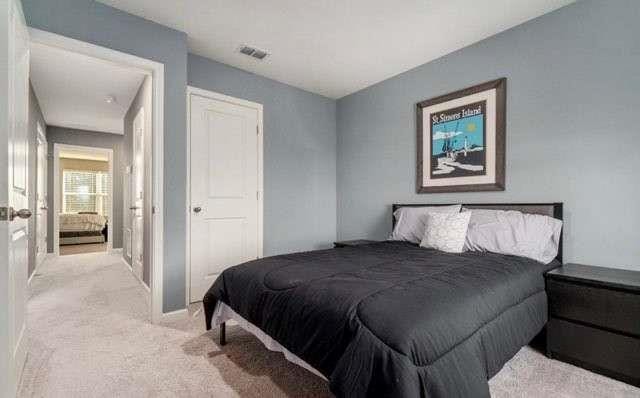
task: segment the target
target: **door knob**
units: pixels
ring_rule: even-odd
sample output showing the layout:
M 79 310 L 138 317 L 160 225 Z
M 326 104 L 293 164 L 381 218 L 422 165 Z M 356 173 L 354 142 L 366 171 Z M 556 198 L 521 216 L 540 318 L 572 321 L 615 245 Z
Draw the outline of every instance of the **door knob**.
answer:
M 10 221 L 18 217 L 23 219 L 27 219 L 31 217 L 32 213 L 29 209 L 22 209 L 17 211 L 11 207 L 10 212 Z
M 136 210 L 140 208 L 136 206 L 135 206 L 133 206 L 128 209 L 132 210 Z
M 202 208 L 200 207 L 194 207 L 193 209 L 194 213 L 200 213 L 202 210 Z

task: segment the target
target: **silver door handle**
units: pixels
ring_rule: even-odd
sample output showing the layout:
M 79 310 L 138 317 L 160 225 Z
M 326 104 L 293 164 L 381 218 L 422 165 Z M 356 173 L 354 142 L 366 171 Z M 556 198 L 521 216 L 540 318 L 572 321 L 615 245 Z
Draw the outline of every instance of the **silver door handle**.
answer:
M 194 213 L 200 213 L 202 210 L 202 208 L 200 207 L 194 207 L 193 209 Z
M 132 210 L 136 210 L 140 208 L 136 206 L 135 206 L 133 206 L 128 209 Z
M 32 213 L 29 209 L 22 209 L 17 211 L 11 207 L 10 212 L 10 221 L 11 221 L 17 217 L 24 219 L 27 219 L 31 217 Z

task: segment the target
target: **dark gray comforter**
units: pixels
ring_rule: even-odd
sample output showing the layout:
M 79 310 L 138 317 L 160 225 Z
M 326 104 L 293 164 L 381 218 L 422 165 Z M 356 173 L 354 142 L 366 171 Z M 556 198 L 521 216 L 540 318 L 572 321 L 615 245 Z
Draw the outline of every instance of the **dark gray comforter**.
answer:
M 384 396 L 389 397 L 481 397 L 489 395 L 487 380 L 499 371 L 506 361 L 542 329 L 548 319 L 543 273 L 558 264 L 544 265 L 529 259 L 488 253 L 469 252 L 461 254 L 449 254 L 399 242 L 382 242 L 363 246 L 283 255 L 256 260 L 227 269 L 215 282 L 204 298 L 208 329 L 216 302 L 220 300 L 328 378 L 332 392 L 342 397 Z

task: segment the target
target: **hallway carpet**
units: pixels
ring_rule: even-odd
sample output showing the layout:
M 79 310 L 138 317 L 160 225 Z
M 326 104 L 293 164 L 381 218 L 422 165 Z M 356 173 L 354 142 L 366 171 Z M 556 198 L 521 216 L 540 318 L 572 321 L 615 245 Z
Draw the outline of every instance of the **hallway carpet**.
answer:
M 59 250 L 59 255 L 70 255 L 91 253 L 98 252 L 107 252 L 107 243 L 95 243 L 93 244 L 89 243 L 87 244 L 65 245 L 60 245 Z
M 205 332 L 202 311 L 198 305 L 192 306 L 183 320 L 161 325 L 150 325 L 148 295 L 117 254 L 93 253 L 47 260 L 31 283 L 31 296 L 28 305 L 28 356 L 20 387 L 19 397 L 246 397 L 331 397 L 326 382 L 310 373 L 286 361 L 282 355 L 266 350 L 257 339 L 236 326 L 228 327 L 228 343 L 222 350 L 217 344 L 217 331 Z M 492 395 L 499 397 L 640 397 L 640 390 L 627 385 L 545 357 L 526 346 L 490 382 Z

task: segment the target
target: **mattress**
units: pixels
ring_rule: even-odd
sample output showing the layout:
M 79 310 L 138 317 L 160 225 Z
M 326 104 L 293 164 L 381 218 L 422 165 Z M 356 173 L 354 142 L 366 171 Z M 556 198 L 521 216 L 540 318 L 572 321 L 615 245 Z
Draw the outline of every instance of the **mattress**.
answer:
M 425 249 L 405 242 L 383 242 L 368 245 L 277 256 L 252 261 L 225 270 L 204 297 L 207 328 L 211 327 L 217 303 L 221 302 L 330 381 L 331 392 L 342 397 L 382 396 L 387 397 L 489 397 L 488 380 L 523 346 L 540 332 L 548 319 L 543 273 L 559 265 L 555 262 L 545 265 L 526 258 L 488 253 L 470 252 L 454 254 Z

